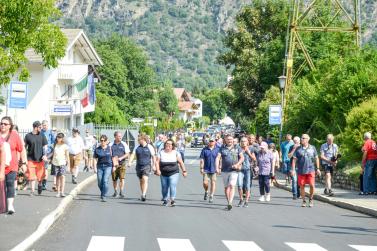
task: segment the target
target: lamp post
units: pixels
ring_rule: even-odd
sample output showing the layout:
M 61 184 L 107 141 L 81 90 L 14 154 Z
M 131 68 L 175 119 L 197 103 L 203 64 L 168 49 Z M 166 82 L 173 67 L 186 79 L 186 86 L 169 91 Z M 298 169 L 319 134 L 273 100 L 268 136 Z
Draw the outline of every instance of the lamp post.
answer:
M 282 140 L 282 136 L 284 116 L 284 106 L 284 94 L 287 77 L 283 75 L 283 76 L 278 77 L 279 81 L 280 90 L 281 94 L 281 119 L 280 123 L 279 140 L 279 147 L 280 147 Z

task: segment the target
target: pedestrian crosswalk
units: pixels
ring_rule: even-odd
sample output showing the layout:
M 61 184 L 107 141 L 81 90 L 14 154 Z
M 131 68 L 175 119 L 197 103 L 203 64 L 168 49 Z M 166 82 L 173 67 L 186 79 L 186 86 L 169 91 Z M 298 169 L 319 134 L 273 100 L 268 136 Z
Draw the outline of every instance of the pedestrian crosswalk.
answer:
M 100 251 L 104 250 L 119 251 L 128 250 L 125 242 L 126 238 L 125 237 L 111 236 L 92 236 L 89 244 L 86 251 Z M 157 238 L 157 242 L 160 249 L 160 251 L 195 251 L 197 250 L 189 239 L 169 238 Z M 224 245 L 224 248 L 230 251 L 264 251 L 256 242 L 252 241 L 244 241 L 226 240 L 222 240 L 222 244 Z M 325 251 L 330 250 L 315 243 L 304 243 L 290 242 L 286 242 L 282 244 L 288 246 L 291 250 L 300 251 Z M 377 246 L 359 245 L 351 245 L 350 243 L 348 250 L 367 251 L 377 251 Z M 339 251 L 340 250 L 346 250 L 340 247 Z

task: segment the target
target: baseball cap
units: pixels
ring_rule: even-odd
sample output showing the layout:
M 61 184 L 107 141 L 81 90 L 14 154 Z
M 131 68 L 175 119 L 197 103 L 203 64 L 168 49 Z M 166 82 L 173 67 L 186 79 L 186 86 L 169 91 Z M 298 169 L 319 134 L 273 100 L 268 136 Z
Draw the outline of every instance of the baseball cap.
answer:
M 260 148 L 267 149 L 268 148 L 268 144 L 267 143 L 263 141 L 260 145 Z
M 210 136 L 209 141 L 216 141 L 215 137 L 211 137 Z

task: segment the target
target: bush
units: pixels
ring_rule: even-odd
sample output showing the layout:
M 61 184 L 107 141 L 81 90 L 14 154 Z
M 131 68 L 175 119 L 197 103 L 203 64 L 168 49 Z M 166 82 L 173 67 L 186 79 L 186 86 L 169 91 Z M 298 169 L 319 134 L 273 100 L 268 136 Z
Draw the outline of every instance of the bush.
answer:
M 344 131 L 339 137 L 341 144 L 341 149 L 344 155 L 344 159 L 349 160 L 361 160 L 362 155 L 361 150 L 363 143 L 363 134 L 368 131 L 375 135 L 377 134 L 377 97 L 372 97 L 372 98 L 362 103 L 358 106 L 354 107 L 348 114 L 346 118 L 346 126 Z

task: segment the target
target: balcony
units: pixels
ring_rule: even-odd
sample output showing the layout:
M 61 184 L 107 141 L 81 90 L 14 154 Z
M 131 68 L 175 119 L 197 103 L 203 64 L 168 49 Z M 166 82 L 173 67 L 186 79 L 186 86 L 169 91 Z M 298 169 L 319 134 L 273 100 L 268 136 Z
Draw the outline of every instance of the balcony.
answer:
M 58 70 L 58 79 L 67 80 L 73 80 L 74 78 L 75 68 L 74 70 L 74 65 L 59 65 Z

